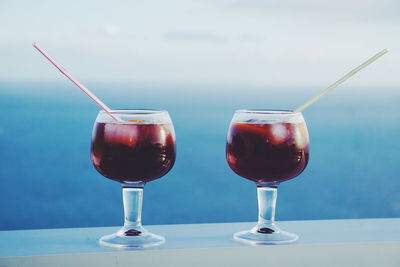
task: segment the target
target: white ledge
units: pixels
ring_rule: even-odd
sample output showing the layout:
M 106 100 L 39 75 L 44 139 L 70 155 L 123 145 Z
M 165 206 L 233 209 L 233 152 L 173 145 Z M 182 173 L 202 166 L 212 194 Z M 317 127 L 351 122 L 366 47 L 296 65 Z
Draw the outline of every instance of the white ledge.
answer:
M 115 232 L 119 227 L 54 229 L 10 231 L 0 231 L 0 266 L 125 266 L 231 266 L 256 265 L 283 266 L 400 266 L 400 218 L 387 219 L 330 220 L 308 221 L 299 221 L 277 222 L 282 229 L 298 234 L 300 238 L 298 242 L 290 245 L 268 246 L 247 246 L 232 240 L 232 233 L 251 228 L 255 223 L 226 223 L 146 226 L 149 231 L 165 236 L 167 240 L 166 244 L 162 246 L 143 250 L 120 250 L 99 246 L 97 241 L 100 236 Z

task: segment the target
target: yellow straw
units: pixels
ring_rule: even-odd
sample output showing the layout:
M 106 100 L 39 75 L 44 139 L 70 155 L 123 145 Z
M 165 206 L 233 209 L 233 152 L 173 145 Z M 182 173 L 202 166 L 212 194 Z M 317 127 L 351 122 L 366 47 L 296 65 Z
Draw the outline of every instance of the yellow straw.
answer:
M 300 112 L 312 104 L 320 98 L 335 88 L 348 79 L 367 66 L 388 52 L 388 49 L 384 49 L 351 71 L 324 90 L 317 95 L 312 98 L 296 109 L 294 112 Z

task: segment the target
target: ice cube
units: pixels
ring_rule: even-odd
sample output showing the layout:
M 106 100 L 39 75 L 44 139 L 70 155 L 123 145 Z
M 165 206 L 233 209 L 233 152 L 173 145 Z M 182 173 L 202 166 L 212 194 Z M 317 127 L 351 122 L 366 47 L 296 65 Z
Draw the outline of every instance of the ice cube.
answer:
M 296 124 L 293 124 L 293 129 L 292 129 L 294 133 L 296 147 L 299 149 L 303 149 L 307 146 L 309 142 L 308 140 L 309 140 L 307 128 L 305 123 L 300 123 Z
M 285 124 L 277 123 L 270 125 L 270 134 L 269 139 L 272 144 L 277 145 L 284 143 L 289 136 L 290 134 L 289 130 Z
M 135 144 L 139 138 L 139 133 L 138 128 L 133 125 L 125 124 L 127 125 L 125 125 L 110 123 L 111 124 L 106 124 L 105 127 L 104 132 L 105 142 L 112 143 L 118 143 L 127 145 L 131 146 Z

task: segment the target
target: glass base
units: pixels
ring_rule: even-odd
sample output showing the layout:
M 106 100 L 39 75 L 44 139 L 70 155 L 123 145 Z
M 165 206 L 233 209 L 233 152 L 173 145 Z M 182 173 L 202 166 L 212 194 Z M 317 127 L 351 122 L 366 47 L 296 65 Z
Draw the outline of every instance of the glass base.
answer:
M 252 245 L 269 245 L 288 244 L 297 241 L 299 237 L 295 234 L 283 231 L 274 225 L 256 225 L 253 229 L 245 231 L 238 232 L 233 235 L 234 240 L 247 244 Z
M 122 228 L 116 233 L 108 235 L 101 237 L 99 241 L 100 245 L 118 248 L 144 248 L 161 245 L 165 243 L 165 238 L 163 237 L 149 232 L 143 228 L 140 228 L 140 230 L 134 229 L 130 229 Z

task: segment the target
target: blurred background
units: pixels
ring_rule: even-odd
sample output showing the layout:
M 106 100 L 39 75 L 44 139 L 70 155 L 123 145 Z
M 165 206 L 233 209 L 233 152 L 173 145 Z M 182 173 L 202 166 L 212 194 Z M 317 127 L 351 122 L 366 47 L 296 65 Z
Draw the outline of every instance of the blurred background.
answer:
M 154 1 L 22 1 L 0 0 L 0 230 L 123 225 L 123 214 L 120 184 L 103 177 L 95 171 L 90 160 L 90 142 L 92 127 L 99 108 L 38 53 L 31 45 L 36 40 L 67 69 L 112 108 L 149 108 L 168 109 L 173 120 L 177 136 L 178 153 L 176 164 L 169 174 L 145 186 L 143 224 L 167 224 L 253 221 L 257 218 L 256 188 L 253 183 L 238 176 L 231 171 L 225 161 L 225 138 L 234 109 L 246 108 L 294 109 L 381 49 L 388 48 L 389 53 L 303 112 L 310 133 L 311 151 L 309 165 L 300 176 L 280 185 L 276 216 L 278 220 L 338 219 L 400 217 L 400 178 L 398 173 L 400 145 L 397 141 L 400 130 L 400 77 L 399 72 L 400 50 L 400 2 L 395 0 L 350 0 L 328 1 L 305 0 L 271 1 L 252 0 Z

